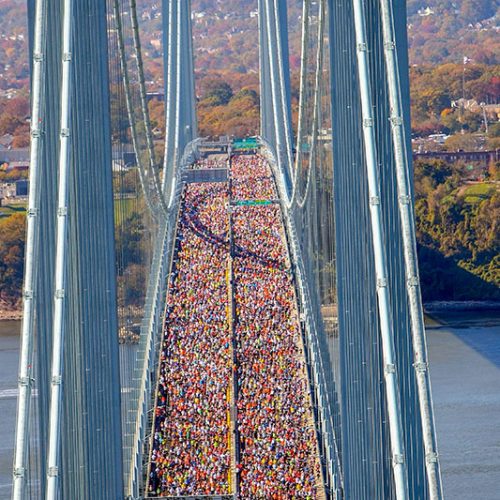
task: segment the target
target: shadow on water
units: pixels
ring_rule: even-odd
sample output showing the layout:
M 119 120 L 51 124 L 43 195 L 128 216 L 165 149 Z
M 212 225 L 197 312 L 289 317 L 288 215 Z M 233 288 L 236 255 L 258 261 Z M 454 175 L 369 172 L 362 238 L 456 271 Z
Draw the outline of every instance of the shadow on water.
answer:
M 500 307 L 495 309 L 471 310 L 464 309 L 460 310 L 437 310 L 426 314 L 432 321 L 432 326 L 427 326 L 427 330 L 440 329 L 445 329 L 451 332 L 465 344 L 499 368 L 500 368 Z

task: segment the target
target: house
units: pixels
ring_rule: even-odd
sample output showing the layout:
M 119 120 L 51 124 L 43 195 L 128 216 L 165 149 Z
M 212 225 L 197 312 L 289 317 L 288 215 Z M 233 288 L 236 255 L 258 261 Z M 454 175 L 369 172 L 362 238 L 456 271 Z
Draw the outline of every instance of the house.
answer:
M 418 12 L 417 12 L 420 17 L 426 17 L 434 14 L 435 13 L 428 5 L 427 7 L 423 9 L 419 9 Z

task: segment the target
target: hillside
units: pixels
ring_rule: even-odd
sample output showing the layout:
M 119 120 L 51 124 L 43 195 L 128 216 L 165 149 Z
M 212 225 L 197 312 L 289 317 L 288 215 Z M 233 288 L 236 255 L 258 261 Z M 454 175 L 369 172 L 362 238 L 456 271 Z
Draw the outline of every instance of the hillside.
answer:
M 500 0 L 408 0 L 408 20 L 411 64 L 438 64 L 446 62 L 460 62 L 466 57 L 476 63 L 499 64 L 500 47 L 499 26 Z M 258 70 L 257 0 L 192 0 L 197 72 L 203 73 L 214 70 L 225 71 L 254 72 Z M 0 90 L 25 88 L 28 82 L 26 11 L 26 0 L 0 0 Z M 161 2 L 154 0 L 138 0 L 143 30 L 143 45 L 149 54 L 151 63 L 161 58 Z M 289 9 L 292 70 L 298 66 L 298 34 L 301 0 L 288 0 Z
M 410 64 L 438 64 L 446 62 L 462 62 L 464 57 L 476 63 L 499 64 L 500 52 L 500 38 L 498 34 L 499 26 L 500 4 L 499 0 L 408 0 L 408 29 L 410 49 Z

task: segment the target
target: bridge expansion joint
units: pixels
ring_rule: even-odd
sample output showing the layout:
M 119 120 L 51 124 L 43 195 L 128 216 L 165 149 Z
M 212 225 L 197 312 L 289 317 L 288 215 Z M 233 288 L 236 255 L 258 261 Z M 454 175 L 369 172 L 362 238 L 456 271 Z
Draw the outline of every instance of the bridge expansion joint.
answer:
M 402 454 L 394 454 L 393 457 L 393 465 L 399 465 L 404 464 L 405 460 L 404 459 L 404 455 Z
M 384 48 L 389 51 L 395 50 L 396 46 L 395 42 L 393 41 L 389 41 L 384 43 Z
M 361 42 L 357 44 L 357 51 L 360 52 L 366 52 L 368 50 L 367 45 L 365 42 Z
M 388 283 L 386 278 L 381 278 L 377 279 L 377 289 L 387 288 Z
M 25 289 L 23 293 L 23 298 L 26 300 L 32 300 L 34 296 L 34 294 L 33 290 Z
M 57 289 L 55 293 L 55 298 L 58 299 L 63 299 L 65 296 L 65 290 L 63 289 Z
M 51 381 L 52 385 L 61 385 L 62 379 L 61 375 L 56 375 L 52 377 Z

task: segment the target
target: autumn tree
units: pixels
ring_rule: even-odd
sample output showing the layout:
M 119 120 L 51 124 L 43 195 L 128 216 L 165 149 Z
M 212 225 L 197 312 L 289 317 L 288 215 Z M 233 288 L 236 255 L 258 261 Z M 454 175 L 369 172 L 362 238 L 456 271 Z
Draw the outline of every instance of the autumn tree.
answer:
M 0 220 L 0 296 L 1 298 L 14 303 L 20 298 L 21 294 L 23 280 L 25 237 L 25 218 L 24 214 L 15 214 Z
M 227 105 L 233 96 L 233 91 L 230 85 L 225 81 L 217 79 L 208 79 L 203 82 L 203 88 L 202 101 L 205 105 L 212 106 L 222 106 Z

